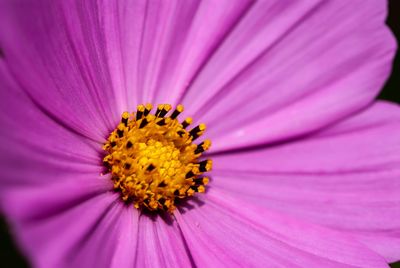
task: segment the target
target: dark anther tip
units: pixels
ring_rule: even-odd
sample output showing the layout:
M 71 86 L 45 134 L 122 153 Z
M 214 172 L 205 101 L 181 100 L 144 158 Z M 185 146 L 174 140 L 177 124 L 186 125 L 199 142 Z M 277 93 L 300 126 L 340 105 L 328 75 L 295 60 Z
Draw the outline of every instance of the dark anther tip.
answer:
M 159 183 L 158 187 L 164 187 L 168 185 L 163 181 L 160 183 Z
M 151 171 L 155 169 L 156 167 L 152 164 L 151 164 L 147 167 L 147 171 Z
M 127 147 L 128 149 L 132 147 L 133 146 L 132 142 L 128 141 L 126 145 L 126 149 Z
M 194 176 L 194 173 L 191 171 L 189 171 L 186 175 L 186 179 L 188 179 Z

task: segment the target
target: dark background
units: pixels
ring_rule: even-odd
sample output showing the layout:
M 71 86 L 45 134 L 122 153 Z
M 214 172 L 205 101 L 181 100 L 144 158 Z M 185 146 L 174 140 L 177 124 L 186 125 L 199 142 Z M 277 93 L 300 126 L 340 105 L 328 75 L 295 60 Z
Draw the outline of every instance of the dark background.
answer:
M 0 266 L 12 268 L 17 267 L 19 268 L 28 267 L 24 257 L 20 255 L 8 232 L 6 224 L 0 216 Z M 394 62 L 393 70 L 391 76 L 378 98 L 388 100 L 395 102 L 400 103 L 400 57 L 400 53 L 398 52 Z M 396 36 L 399 44 L 400 42 L 400 0 L 389 0 L 389 16 L 387 22 L 390 27 Z M 391 265 L 392 268 L 400 268 L 400 262 Z M 393 215 L 393 217 L 398 217 L 398 215 Z

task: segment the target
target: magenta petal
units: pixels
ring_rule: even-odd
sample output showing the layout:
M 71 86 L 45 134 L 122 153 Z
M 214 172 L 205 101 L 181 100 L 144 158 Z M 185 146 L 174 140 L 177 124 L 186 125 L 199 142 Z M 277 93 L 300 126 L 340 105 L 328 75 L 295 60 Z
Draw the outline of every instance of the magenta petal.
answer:
M 101 143 L 93 141 L 89 136 L 66 126 L 62 120 L 58 120 L 44 111 L 26 94 L 22 91 L 5 67 L 4 62 L 0 62 L 0 123 L 1 127 L 0 136 L 1 140 L 0 147 L 0 166 L 2 171 L 0 177 L 0 193 L 18 187 L 26 187 L 36 185 L 58 183 L 62 180 L 74 180 L 79 182 L 89 175 L 100 174 L 103 170 L 101 163 Z M 60 115 L 65 111 L 59 111 Z
M 90 180 L 86 178 L 85 182 L 71 181 L 37 187 L 29 187 L 25 189 L 16 191 L 9 191 L 2 195 L 2 210 L 12 225 L 14 232 L 23 252 L 32 264 L 39 267 L 133 267 L 135 259 L 135 250 L 137 242 L 138 211 L 131 206 L 127 206 L 119 200 L 119 196 L 109 191 L 111 187 L 109 178 L 106 182 L 97 178 Z
M 129 223 L 122 217 L 123 204 L 119 202 L 115 203 L 118 196 L 106 191 L 104 184 L 94 181 L 85 184 L 71 183 L 64 183 L 57 186 L 32 188 L 23 191 L 9 192 L 3 196 L 3 210 L 11 224 L 22 249 L 34 266 L 41 267 L 70 267 L 79 264 L 85 267 L 108 267 L 113 256 L 116 245 L 120 238 L 117 234 L 124 224 Z
M 115 268 L 130 267 L 134 267 L 136 256 L 136 250 L 138 242 L 139 211 L 135 209 L 131 206 L 127 206 L 121 203 L 124 207 L 120 215 L 117 215 L 117 219 L 119 226 L 118 234 L 116 234 L 116 244 L 114 248 L 109 250 L 114 253 L 110 267 Z
M 176 103 L 205 62 L 253 1 L 247 0 L 234 3 L 228 0 L 215 2 L 181 1 L 143 1 L 134 3 L 127 1 L 107 1 L 61 2 L 47 1 L 34 2 L 27 5 L 19 5 L 12 1 L 3 1 L 0 13 L 0 41 L 8 67 L 18 82 L 33 99 L 70 127 L 95 139 L 100 139 L 108 129 L 112 128 L 123 110 L 132 110 L 134 105 L 143 102 L 163 102 Z M 58 114 L 59 109 L 63 109 L 63 115 Z
M 390 72 L 392 61 L 396 46 L 394 39 L 385 24 L 387 1 L 361 0 L 347 3 L 340 1 L 260 1 L 255 4 L 236 26 L 202 70 L 183 99 L 190 104 L 187 112 L 207 124 L 208 132 L 214 143 L 212 150 L 217 151 L 259 144 L 280 141 L 316 130 L 351 114 L 370 103 L 377 94 Z
M 75 248 L 72 256 L 65 266 L 68 267 L 110 267 L 114 268 L 127 267 L 132 267 L 135 259 L 135 247 L 137 243 L 137 239 L 138 211 L 131 206 L 127 206 L 118 199 L 107 211 L 94 227 L 88 235 L 84 237 L 82 243 Z
M 118 119 L 119 114 L 116 97 L 109 73 L 102 26 L 98 24 L 101 15 L 94 11 L 98 10 L 96 1 L 74 2 L 37 1 L 26 4 L 19 4 L 14 1 L 3 1 L 0 10 L 0 41 L 4 57 L 4 61 L 13 78 L 21 89 L 40 109 L 46 112 L 69 128 L 94 140 L 101 141 Z M 2 104 L 8 100 L 1 100 Z
M 191 267 L 191 262 L 185 247 L 183 239 L 178 228 L 177 223 L 172 220 L 165 221 L 160 216 L 151 217 L 148 215 L 141 215 L 139 223 L 138 245 L 136 255 L 136 260 L 135 267 Z
M 28 221 L 31 219 L 43 219 L 48 218 L 72 207 L 78 206 L 82 203 L 100 194 L 107 192 L 112 186 L 109 179 L 95 177 L 86 175 L 83 181 L 78 177 L 74 180 L 63 180 L 34 186 L 28 185 L 24 187 L 13 188 L 3 192 L 0 197 L 1 205 L 1 210 L 5 212 L 11 219 L 17 219 L 23 221 Z
M 132 3 L 128 1 L 106 1 L 100 12 L 105 13 L 106 23 L 106 43 L 112 66 L 111 70 L 114 84 L 125 90 L 129 106 L 145 102 L 164 103 L 176 103 L 204 63 L 229 31 L 234 24 L 248 8 L 252 1 L 247 0 L 233 2 L 229 0 L 221 0 L 216 2 L 212 1 L 146 1 Z M 111 16 L 106 15 L 111 12 Z
M 388 267 L 383 258 L 348 236 L 323 228 L 303 223 L 271 212 L 263 208 L 241 201 L 239 196 L 233 198 L 225 192 L 217 189 L 211 189 L 204 200 L 204 204 L 190 210 L 181 210 L 176 216 L 197 267 L 369 267 L 373 268 L 380 267 Z
M 398 105 L 382 102 L 378 102 L 366 110 L 330 128 L 290 144 L 283 144 L 278 146 L 240 153 L 214 156 L 214 178 L 212 186 L 233 194 L 239 195 L 244 199 L 267 208 L 286 213 L 295 217 L 349 233 L 390 261 L 400 260 L 400 219 L 394 216 L 400 213 L 400 135 L 400 109 Z

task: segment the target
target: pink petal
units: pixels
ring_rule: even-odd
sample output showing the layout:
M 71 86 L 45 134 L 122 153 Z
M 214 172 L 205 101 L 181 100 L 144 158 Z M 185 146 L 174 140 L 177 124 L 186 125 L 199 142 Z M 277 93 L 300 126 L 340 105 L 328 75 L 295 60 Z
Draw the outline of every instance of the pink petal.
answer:
M 131 206 L 127 206 L 118 200 L 113 205 L 115 206 L 110 208 L 95 228 L 92 228 L 89 236 L 84 237 L 86 240 L 71 253 L 73 257 L 66 263 L 65 267 L 100 267 L 109 268 L 132 267 L 135 259 L 135 247 L 138 241 L 137 231 L 138 219 L 138 211 Z
M 138 246 L 136 252 L 136 260 L 135 267 L 190 267 L 192 266 L 181 235 L 176 223 L 168 217 L 164 219 L 156 215 L 151 216 L 149 215 L 141 215 L 139 223 Z
M 131 206 L 124 205 L 122 213 L 118 215 L 116 220 L 119 221 L 119 230 L 117 235 L 116 233 L 116 239 L 117 239 L 115 247 L 109 250 L 114 253 L 110 267 L 115 268 L 130 267 L 134 267 L 136 257 L 136 253 L 135 249 L 137 248 L 138 240 L 139 213 L 139 212 Z
M 135 257 L 128 249 L 137 242 L 136 236 L 126 237 L 137 224 L 130 215 L 138 212 L 131 207 L 128 211 L 120 202 L 113 204 L 118 197 L 110 191 L 112 184 L 108 176 L 99 176 L 104 169 L 101 165 L 101 143 L 93 141 L 94 136 L 70 127 L 63 121 L 49 114 L 28 95 L 24 93 L 5 67 L 4 62 L 0 62 L 0 122 L 2 127 L 0 149 L 1 176 L 0 183 L 0 210 L 11 224 L 19 245 L 31 264 L 37 267 L 118 267 L 122 263 L 128 264 L 134 262 Z
M 180 209 L 181 213 L 176 213 L 176 217 L 184 235 L 197 267 L 375 267 L 388 267 L 382 258 L 348 236 L 319 227 L 302 223 L 269 211 L 263 208 L 243 202 L 238 194 L 234 198 L 225 192 L 213 188 L 208 192 L 203 204 L 187 210 Z
M 134 3 L 127 1 L 105 1 L 65 2 L 43 1 L 31 3 L 27 5 L 19 5 L 12 1 L 3 1 L 0 16 L 0 21 L 3 26 L 0 32 L 0 40 L 7 64 L 16 80 L 32 98 L 56 118 L 63 121 L 70 127 L 95 139 L 100 140 L 110 129 L 114 128 L 120 114 L 124 110 L 132 110 L 136 104 L 146 102 L 161 102 L 176 103 L 198 71 L 252 2 L 250 0 L 234 2 L 227 0 L 217 2 L 179 1 L 138 1 Z M 57 112 L 62 108 L 63 114 Z M 90 132 L 96 128 L 95 134 Z
M 0 106 L 0 120 L 1 128 L 0 137 L 2 141 L 0 145 L 0 162 L 1 170 L 0 191 L 7 190 L 9 186 L 57 183 L 60 179 L 77 179 L 88 174 L 99 174 L 104 170 L 101 166 L 101 143 L 95 142 L 88 137 L 67 127 L 60 121 L 51 116 L 41 109 L 25 94 L 20 90 L 4 67 L 4 63 L 0 62 Z
M 19 86 L 19 90 L 23 92 L 42 110 L 55 119 L 71 129 L 94 140 L 101 141 L 110 129 L 114 128 L 115 120 L 119 117 L 115 94 L 108 69 L 101 26 L 98 22 L 100 18 L 95 11 L 97 9 L 95 1 L 75 2 L 36 1 L 29 4 L 19 4 L 14 1 L 3 1 L 0 10 L 0 21 L 2 25 L 0 32 L 0 41 L 4 55 L 4 61 L 13 78 Z
M 255 150 L 214 156 L 213 187 L 218 188 L 264 207 L 289 214 L 295 217 L 349 233 L 374 250 L 381 254 L 390 262 L 400 259 L 400 220 L 397 216 L 400 211 L 400 135 L 400 110 L 398 105 L 382 102 L 378 102 L 366 110 L 330 128 L 292 143 L 277 145 L 273 147 L 266 147 Z
M 136 235 L 128 232 L 131 227 L 138 224 L 132 221 L 132 213 L 136 211 L 131 207 L 128 212 L 123 203 L 118 200 L 119 196 L 111 192 L 106 192 L 105 185 L 94 180 L 84 184 L 74 183 L 61 183 L 57 185 L 39 187 L 16 191 L 9 191 L 2 197 L 3 205 L 2 209 L 5 213 L 12 226 L 18 241 L 22 249 L 34 266 L 41 267 L 109 267 L 114 255 L 123 256 L 124 249 L 120 252 L 116 252 L 122 237 L 121 231 L 125 235 Z M 130 245 L 131 238 L 125 238 L 123 245 Z M 130 260 L 134 261 L 134 255 L 129 255 Z M 127 255 L 123 262 L 128 262 Z
M 123 1 L 105 1 L 100 8 L 101 15 L 105 17 L 105 29 L 107 50 L 109 56 L 113 81 L 116 88 L 125 89 L 129 108 L 136 104 L 147 102 L 175 104 L 209 56 L 219 44 L 234 24 L 248 8 L 252 1 L 247 0 L 234 2 L 227 0 L 221 1 L 139 1 L 134 3 Z
M 190 103 L 187 113 L 207 124 L 209 136 L 214 140 L 213 150 L 217 151 L 253 145 L 280 141 L 316 130 L 351 114 L 370 103 L 377 94 L 389 74 L 396 45 L 394 39 L 385 24 L 387 1 L 366 0 L 348 2 L 339 1 L 260 1 L 253 6 L 227 37 L 201 71 L 184 97 L 184 102 Z
M 108 178 L 101 178 L 94 176 L 88 176 L 86 173 L 84 181 L 79 177 L 74 180 L 62 180 L 50 183 L 33 186 L 29 185 L 21 186 L 15 189 L 11 189 L 4 191 L 0 197 L 1 203 L 1 209 L 7 213 L 12 218 L 16 218 L 21 220 L 40 219 L 50 217 L 70 208 L 77 206 L 84 202 L 108 191 L 112 188 L 112 181 Z

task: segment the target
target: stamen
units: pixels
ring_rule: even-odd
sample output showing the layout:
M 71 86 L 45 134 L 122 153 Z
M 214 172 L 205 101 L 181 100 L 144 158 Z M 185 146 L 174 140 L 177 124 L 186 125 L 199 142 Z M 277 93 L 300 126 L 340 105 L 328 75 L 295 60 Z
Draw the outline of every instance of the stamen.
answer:
M 195 154 L 199 154 L 204 152 L 204 151 L 208 150 L 211 145 L 211 141 L 210 140 L 206 140 L 204 141 L 198 145 L 195 151 Z
M 150 112 L 152 109 L 152 104 L 148 103 L 149 104 L 146 104 L 144 112 L 144 116 L 147 116 Z
M 199 163 L 199 168 L 200 172 L 205 172 L 210 170 L 212 166 L 212 161 L 210 160 L 205 160 Z
M 189 117 L 185 119 L 182 123 L 182 128 L 185 129 L 192 123 L 192 118 Z
M 189 133 L 192 138 L 192 140 L 195 140 L 196 139 L 203 134 L 206 128 L 205 124 L 201 124 L 192 129 Z
M 201 176 L 204 172 L 210 171 L 212 166 L 212 160 L 205 160 L 199 161 L 201 154 L 210 148 L 211 142 L 207 139 L 197 145 L 192 142 L 202 135 L 206 127 L 202 123 L 189 131 L 185 130 L 192 122 L 192 118 L 187 118 L 180 124 L 177 118 L 184 110 L 183 105 L 178 105 L 169 117 L 165 117 L 171 110 L 171 105 L 167 104 L 158 105 L 154 115 L 150 113 L 153 107 L 150 103 L 145 105 L 138 105 L 136 114 L 124 112 L 121 117 L 121 122 L 109 137 L 103 148 L 107 153 L 103 160 L 104 165 L 111 174 L 115 189 L 121 193 L 122 200 L 133 203 L 136 208 L 145 208 L 152 211 L 167 211 L 171 213 L 176 209 L 176 200 L 186 198 L 193 195 L 197 192 L 204 192 L 209 179 Z
M 137 109 L 136 120 L 137 121 L 141 119 L 144 113 L 145 109 L 146 108 L 142 105 L 138 105 Z
M 159 115 L 159 117 L 164 117 L 171 109 L 171 105 L 167 104 L 165 104 L 163 109 L 161 111 Z
M 178 105 L 175 110 L 170 117 L 172 119 L 176 119 L 179 115 L 179 114 L 183 112 L 184 108 L 183 105 Z
M 124 112 L 122 115 L 122 116 L 121 122 L 126 126 L 127 126 L 128 120 L 130 116 L 131 115 L 127 112 Z
M 124 124 L 119 124 L 117 128 L 117 134 L 120 139 L 122 136 L 123 136 L 125 127 L 124 128 Z
M 144 127 L 149 123 L 145 117 L 141 122 L 139 128 L 143 128 Z

